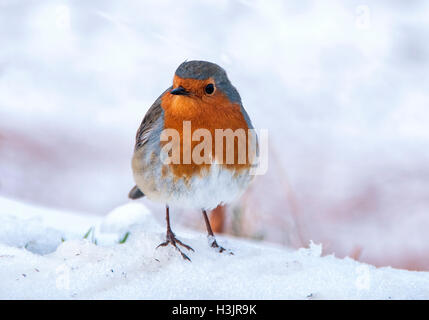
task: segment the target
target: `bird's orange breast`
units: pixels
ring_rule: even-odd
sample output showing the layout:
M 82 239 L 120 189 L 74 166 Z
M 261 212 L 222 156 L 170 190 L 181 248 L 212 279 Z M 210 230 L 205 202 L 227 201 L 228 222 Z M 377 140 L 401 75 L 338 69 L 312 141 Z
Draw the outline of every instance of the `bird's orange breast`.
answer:
M 164 111 L 164 129 L 176 129 L 180 136 L 180 150 L 181 158 L 179 164 L 168 164 L 169 168 L 176 178 L 188 178 L 196 174 L 203 175 L 205 167 L 207 169 L 210 164 L 196 164 L 192 158 L 190 164 L 184 164 L 184 146 L 183 121 L 190 121 L 192 134 L 198 129 L 205 129 L 210 132 L 212 140 L 211 157 L 227 169 L 235 169 L 237 173 L 244 169 L 248 169 L 250 165 L 247 154 L 248 125 L 241 111 L 240 105 L 236 103 L 231 103 L 227 96 L 220 91 L 216 90 L 214 94 L 210 96 L 205 95 L 203 91 L 205 86 L 210 80 L 203 80 L 185 79 L 175 76 L 174 81 L 174 86 L 181 85 L 189 91 L 194 93 L 189 96 L 175 95 L 166 92 L 162 98 L 161 106 Z M 215 129 L 230 129 L 234 131 L 241 128 L 245 132 L 246 154 L 246 158 L 245 162 L 239 162 L 238 157 L 239 144 L 244 142 L 237 139 L 234 142 L 234 162 L 226 164 L 226 160 L 227 153 L 225 140 L 223 144 L 223 159 L 218 159 L 215 150 Z M 190 141 L 191 152 L 202 141 Z M 165 145 L 166 141 L 160 144 Z

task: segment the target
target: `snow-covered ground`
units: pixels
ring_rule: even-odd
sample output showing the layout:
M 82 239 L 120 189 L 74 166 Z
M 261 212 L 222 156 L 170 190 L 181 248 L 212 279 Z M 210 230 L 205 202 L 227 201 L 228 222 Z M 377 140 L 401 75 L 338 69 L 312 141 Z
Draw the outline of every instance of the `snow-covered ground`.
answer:
M 234 255 L 218 253 L 208 246 L 206 235 L 175 227 L 176 236 L 194 248 L 196 252 L 188 253 L 193 262 L 187 262 L 171 247 L 155 249 L 164 239 L 164 227 L 155 220 L 151 213 L 143 204 L 136 202 L 125 204 L 117 208 L 104 218 L 93 218 L 75 213 L 56 211 L 24 204 L 0 197 L 0 299 L 228 299 L 429 299 L 429 272 L 418 272 L 399 270 L 391 268 L 380 268 L 357 262 L 349 258 L 340 259 L 331 255 L 321 257 L 322 246 L 312 243 L 306 248 L 292 250 L 271 244 L 227 237 L 217 237 L 221 244 L 233 251 Z M 82 239 L 91 227 L 95 227 L 95 234 Z M 117 242 L 128 232 L 129 236 L 124 243 Z

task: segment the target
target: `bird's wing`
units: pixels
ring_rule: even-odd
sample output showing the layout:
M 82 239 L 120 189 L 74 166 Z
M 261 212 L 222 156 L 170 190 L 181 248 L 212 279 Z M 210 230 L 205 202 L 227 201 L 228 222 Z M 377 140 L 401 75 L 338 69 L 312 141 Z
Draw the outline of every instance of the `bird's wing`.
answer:
M 163 110 L 161 106 L 161 102 L 162 96 L 173 87 L 170 87 L 159 96 L 158 98 L 149 109 L 146 114 L 138 130 L 136 135 L 136 139 L 135 150 L 140 148 L 147 143 L 151 136 L 154 130 L 158 127 L 157 125 L 163 113 Z
M 157 139 L 159 139 L 158 135 L 160 130 L 162 130 L 162 120 L 163 110 L 161 106 L 161 101 L 162 97 L 167 91 L 171 90 L 171 87 L 162 93 L 149 109 L 146 114 L 136 134 L 135 152 L 136 151 L 146 145 L 151 139 L 155 144 Z M 129 198 L 134 200 L 139 198 L 144 197 L 144 193 L 135 185 L 130 191 L 128 195 Z

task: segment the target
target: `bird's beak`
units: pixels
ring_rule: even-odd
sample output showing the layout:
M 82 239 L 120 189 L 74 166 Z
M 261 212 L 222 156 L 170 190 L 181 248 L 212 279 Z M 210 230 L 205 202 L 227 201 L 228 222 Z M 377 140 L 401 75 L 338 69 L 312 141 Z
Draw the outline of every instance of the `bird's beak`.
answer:
M 171 94 L 176 95 L 189 95 L 189 92 L 181 86 L 178 86 L 178 87 L 170 91 Z

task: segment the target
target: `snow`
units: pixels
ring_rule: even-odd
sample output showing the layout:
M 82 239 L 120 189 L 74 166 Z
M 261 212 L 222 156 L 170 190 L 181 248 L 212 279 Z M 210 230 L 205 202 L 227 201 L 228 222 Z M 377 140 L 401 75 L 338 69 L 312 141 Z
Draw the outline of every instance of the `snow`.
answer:
M 177 236 L 196 251 L 188 253 L 193 262 L 184 261 L 172 246 L 156 248 L 164 239 L 164 227 L 141 202 L 126 203 L 110 212 L 105 218 L 69 212 L 55 211 L 0 197 L 0 289 L 0 299 L 429 299 L 429 272 L 404 271 L 388 267 L 379 268 L 347 258 L 340 259 L 332 255 L 322 256 L 322 245 L 311 242 L 308 247 L 294 250 L 272 244 L 224 236 L 217 236 L 218 243 L 233 251 L 233 255 L 217 252 L 210 248 L 205 234 L 172 226 Z M 94 237 L 97 241 L 97 245 L 90 238 L 82 239 L 88 229 L 95 227 Z M 131 232 L 125 244 L 118 243 L 124 232 Z M 32 248 L 24 245 L 29 242 L 36 243 Z

